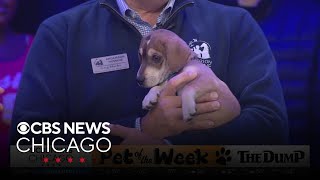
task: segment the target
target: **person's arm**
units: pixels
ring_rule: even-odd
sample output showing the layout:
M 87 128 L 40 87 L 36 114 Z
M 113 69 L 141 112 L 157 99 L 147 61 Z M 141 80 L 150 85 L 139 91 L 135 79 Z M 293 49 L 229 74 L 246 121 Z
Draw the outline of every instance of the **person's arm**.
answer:
M 69 108 L 68 97 L 66 69 L 67 28 L 65 24 L 61 23 L 42 23 L 38 30 L 27 58 L 15 104 L 11 134 L 11 143 L 14 144 L 19 137 L 16 128 L 19 122 L 27 122 L 30 124 L 33 122 L 61 122 L 76 121 L 76 119 L 70 119 L 68 111 Z M 117 123 L 128 127 L 134 127 L 135 117 L 126 117 L 125 119 L 117 121 Z M 105 119 L 101 119 L 101 121 L 108 121 L 107 117 L 100 117 Z
M 286 144 L 288 141 L 288 124 L 285 104 L 281 86 L 278 78 L 275 60 L 263 33 L 260 28 L 251 16 L 245 11 L 241 21 L 233 27 L 230 52 L 228 79 L 226 83 L 237 98 L 241 105 L 241 115 L 226 125 L 211 129 L 206 130 L 192 131 L 185 132 L 179 135 L 166 138 L 173 144 Z

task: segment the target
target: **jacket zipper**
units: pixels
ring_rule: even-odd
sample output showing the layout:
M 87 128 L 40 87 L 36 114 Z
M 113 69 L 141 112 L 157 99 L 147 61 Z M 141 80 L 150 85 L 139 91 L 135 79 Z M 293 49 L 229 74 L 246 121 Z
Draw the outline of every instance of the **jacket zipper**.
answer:
M 139 32 L 137 28 L 130 23 L 124 18 L 123 17 L 117 10 L 110 6 L 106 3 L 100 3 L 100 5 L 104 5 L 103 6 L 110 9 L 115 14 L 120 17 L 120 19 L 124 22 L 137 33 L 141 36 L 139 37 L 142 38 L 142 36 L 140 32 Z M 168 23 L 169 22 L 175 17 L 180 10 L 186 7 L 194 4 L 194 2 L 189 2 L 185 4 L 184 4 L 177 9 L 171 14 L 167 20 L 161 27 L 157 27 L 156 29 L 164 27 L 165 28 Z
M 165 27 L 167 29 L 166 27 L 168 23 L 170 23 L 171 20 L 176 16 L 179 11 L 188 6 L 194 5 L 194 2 L 189 2 L 185 4 L 184 4 L 177 9 L 171 14 L 167 20 L 163 25 L 163 27 Z

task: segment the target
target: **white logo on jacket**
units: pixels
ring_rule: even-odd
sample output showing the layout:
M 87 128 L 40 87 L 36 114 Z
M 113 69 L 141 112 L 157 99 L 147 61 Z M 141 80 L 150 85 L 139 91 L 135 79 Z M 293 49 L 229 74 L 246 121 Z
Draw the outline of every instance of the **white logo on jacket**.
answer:
M 211 48 L 210 44 L 204 41 L 200 41 L 196 39 L 194 39 L 189 43 L 189 47 L 198 55 L 198 57 L 202 63 L 206 65 L 211 68 L 212 66 L 212 62 L 210 52 L 211 52 Z

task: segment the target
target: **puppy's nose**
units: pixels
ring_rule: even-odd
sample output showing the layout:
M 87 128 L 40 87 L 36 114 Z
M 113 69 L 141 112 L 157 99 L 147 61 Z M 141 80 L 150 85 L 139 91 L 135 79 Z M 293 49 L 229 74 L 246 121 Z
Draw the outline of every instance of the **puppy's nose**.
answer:
M 144 77 L 139 77 L 139 75 L 136 79 L 137 83 L 141 86 L 143 86 L 145 79 Z

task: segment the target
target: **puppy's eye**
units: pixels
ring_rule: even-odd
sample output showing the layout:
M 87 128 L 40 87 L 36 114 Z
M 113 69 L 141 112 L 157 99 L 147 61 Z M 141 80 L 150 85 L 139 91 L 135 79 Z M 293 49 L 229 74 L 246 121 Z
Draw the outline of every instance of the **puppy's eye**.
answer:
M 161 63 L 161 59 L 162 60 L 161 56 L 160 56 L 156 54 L 155 53 L 152 57 L 152 61 L 157 64 Z

